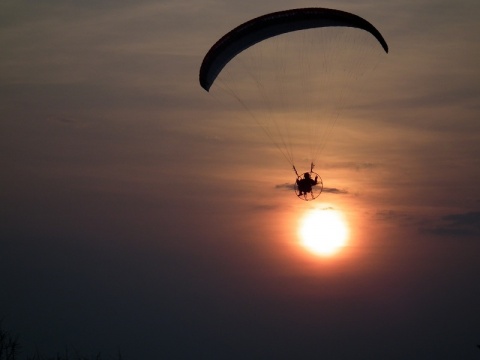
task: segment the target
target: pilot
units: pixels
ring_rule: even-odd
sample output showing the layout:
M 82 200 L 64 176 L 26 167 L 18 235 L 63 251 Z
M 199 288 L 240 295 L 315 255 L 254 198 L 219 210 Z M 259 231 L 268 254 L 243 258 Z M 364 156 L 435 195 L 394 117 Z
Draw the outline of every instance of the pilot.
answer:
M 307 171 L 304 175 L 302 179 L 297 179 L 296 182 L 299 192 L 299 196 L 304 196 L 308 193 L 311 193 L 312 189 L 312 185 L 313 186 L 317 185 L 318 181 L 318 176 L 315 177 L 315 180 L 311 179 L 310 175 Z

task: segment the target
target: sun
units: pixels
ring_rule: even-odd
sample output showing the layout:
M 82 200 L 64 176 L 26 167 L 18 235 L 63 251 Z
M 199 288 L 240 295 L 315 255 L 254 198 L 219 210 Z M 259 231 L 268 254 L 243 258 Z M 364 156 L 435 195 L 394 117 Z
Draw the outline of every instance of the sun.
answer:
M 314 210 L 305 215 L 302 221 L 299 229 L 299 233 L 302 245 L 315 254 L 326 256 L 330 256 L 336 253 L 346 245 L 348 237 L 348 227 L 341 213 L 335 210 Z

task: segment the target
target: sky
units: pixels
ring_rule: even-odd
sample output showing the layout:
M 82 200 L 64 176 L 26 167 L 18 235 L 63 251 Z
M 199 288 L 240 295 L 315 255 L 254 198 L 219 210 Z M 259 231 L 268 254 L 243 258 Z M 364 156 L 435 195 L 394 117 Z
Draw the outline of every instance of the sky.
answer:
M 474 0 L 310 1 L 265 0 L 105 1 L 0 1 L 0 164 L 0 317 L 4 328 L 19 334 L 25 356 L 37 351 L 48 356 L 73 348 L 84 354 L 122 354 L 123 359 L 294 359 L 478 359 L 480 338 L 480 190 L 480 43 L 480 3 Z M 285 184 L 295 181 L 294 173 L 265 136 L 253 126 L 242 109 L 230 107 L 200 87 L 197 74 L 204 55 L 221 36 L 244 21 L 269 12 L 305 6 L 330 7 L 358 14 L 374 24 L 386 38 L 390 49 L 331 136 L 316 170 L 321 174 L 326 191 L 314 202 L 299 201 Z M 302 218 L 312 209 L 341 211 L 349 227 L 349 242 L 336 256 L 318 257 L 301 246 L 298 231 Z

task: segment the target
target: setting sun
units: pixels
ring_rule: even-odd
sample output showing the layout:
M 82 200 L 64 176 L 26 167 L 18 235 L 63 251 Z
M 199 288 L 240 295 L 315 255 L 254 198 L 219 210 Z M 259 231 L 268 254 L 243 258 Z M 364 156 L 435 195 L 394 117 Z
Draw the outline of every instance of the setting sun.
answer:
M 333 210 L 314 210 L 305 215 L 301 223 L 299 231 L 302 245 L 315 254 L 327 256 L 332 255 L 341 249 L 346 244 L 348 236 L 348 227 L 340 212 Z

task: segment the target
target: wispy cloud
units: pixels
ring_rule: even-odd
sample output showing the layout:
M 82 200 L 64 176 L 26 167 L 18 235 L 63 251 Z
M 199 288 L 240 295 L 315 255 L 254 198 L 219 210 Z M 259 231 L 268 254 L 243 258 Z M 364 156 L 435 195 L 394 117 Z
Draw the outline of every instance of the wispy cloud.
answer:
M 293 190 L 294 188 L 294 184 L 292 183 L 284 183 L 275 185 L 276 190 L 277 189 L 286 190 Z
M 433 235 L 443 237 L 471 237 L 480 235 L 480 211 L 473 211 L 462 213 L 457 213 L 434 217 L 426 215 L 417 214 L 412 212 L 406 212 L 389 209 L 377 211 L 373 216 L 375 220 L 404 227 L 416 228 L 420 233 Z
M 349 191 L 345 189 L 332 188 L 328 187 L 324 187 L 322 191 L 322 192 L 326 193 L 342 195 L 349 194 Z M 284 190 L 288 190 L 290 191 L 294 189 L 294 184 L 290 183 L 283 183 L 275 186 L 276 189 Z
M 462 213 L 445 215 L 434 225 L 420 229 L 424 232 L 440 236 L 454 236 L 459 237 L 480 236 L 480 211 L 473 211 Z
M 357 171 L 366 170 L 370 170 L 378 167 L 380 165 L 369 162 L 338 162 L 334 163 L 329 163 L 325 164 L 325 168 L 330 169 L 353 169 Z
M 374 215 L 374 219 L 378 221 L 389 222 L 394 222 L 400 224 L 408 224 L 417 223 L 421 221 L 418 217 L 408 213 L 395 210 L 388 209 L 384 210 L 377 211 Z
M 332 188 L 324 187 L 323 190 L 323 192 L 327 193 L 336 194 L 342 195 L 350 193 L 345 189 Z

